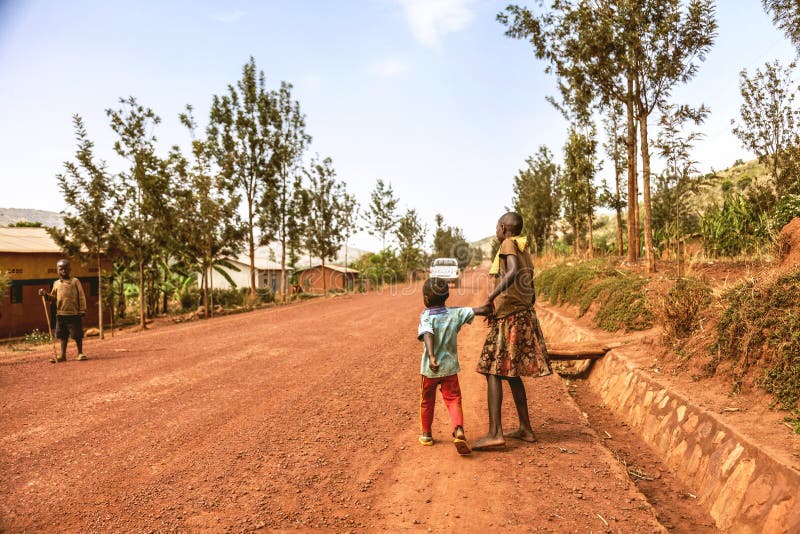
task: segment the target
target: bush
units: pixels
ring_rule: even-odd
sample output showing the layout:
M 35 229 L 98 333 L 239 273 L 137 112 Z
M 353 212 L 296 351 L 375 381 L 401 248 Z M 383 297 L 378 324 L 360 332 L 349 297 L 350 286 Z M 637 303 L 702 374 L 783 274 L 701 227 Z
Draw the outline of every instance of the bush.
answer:
M 271 303 L 275 301 L 275 295 L 271 288 L 257 288 L 256 293 L 257 297 L 260 303 L 264 304 Z
M 186 289 L 180 294 L 179 299 L 180 305 L 183 312 L 193 310 L 197 308 L 200 295 L 197 290 L 191 291 L 193 290 Z
M 800 269 L 771 281 L 748 281 L 735 286 L 722 297 L 725 305 L 717 330 L 717 338 L 711 349 L 714 356 L 707 368 L 712 374 L 723 360 L 732 362 L 735 386 L 741 383 L 741 378 L 750 367 L 757 364 L 765 369 L 756 383 L 774 396 L 773 404 L 797 414 L 800 400 Z M 799 423 L 795 429 L 800 430 Z
M 700 313 L 711 304 L 711 288 L 700 280 L 689 278 L 680 278 L 674 287 L 670 289 L 666 297 L 662 300 L 660 308 L 664 319 L 665 333 L 669 338 L 682 339 L 689 337 L 699 326 Z
M 704 252 L 711 257 L 727 256 L 732 257 L 745 253 L 756 252 L 762 244 L 769 242 L 769 219 L 766 213 L 760 212 L 757 207 L 743 195 L 738 193 L 725 193 L 722 206 L 714 205 L 707 210 L 702 219 L 700 227 L 704 245 Z
M 594 302 L 598 304 L 598 310 L 594 318 L 595 325 L 606 331 L 616 331 L 623 328 L 630 330 L 642 330 L 651 327 L 653 323 L 653 317 L 646 300 L 646 278 L 617 270 L 606 260 L 594 260 L 572 265 L 559 265 L 541 272 L 536 278 L 535 285 L 539 295 L 550 300 L 550 304 L 559 305 L 567 303 L 579 306 L 579 316 L 583 316 Z
M 24 336 L 24 342 L 31 345 L 38 345 L 45 344 L 50 342 L 50 338 L 49 334 L 36 329 Z

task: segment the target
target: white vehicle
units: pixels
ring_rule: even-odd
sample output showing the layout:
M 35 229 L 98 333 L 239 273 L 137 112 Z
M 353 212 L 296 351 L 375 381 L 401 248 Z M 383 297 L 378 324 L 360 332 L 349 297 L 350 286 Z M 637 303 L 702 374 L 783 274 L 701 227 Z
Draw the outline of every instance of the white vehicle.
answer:
M 455 287 L 459 287 L 460 275 L 460 271 L 457 259 L 453 258 L 438 258 L 433 260 L 430 267 L 429 276 L 431 278 L 439 278 L 445 280 L 449 283 L 452 283 Z

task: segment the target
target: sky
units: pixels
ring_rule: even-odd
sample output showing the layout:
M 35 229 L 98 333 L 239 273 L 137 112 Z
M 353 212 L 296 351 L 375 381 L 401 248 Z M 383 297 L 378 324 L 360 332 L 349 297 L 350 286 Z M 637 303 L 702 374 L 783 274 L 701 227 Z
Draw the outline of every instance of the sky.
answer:
M 188 146 L 189 137 L 177 116 L 190 103 L 200 126 L 204 127 L 212 95 L 221 94 L 240 77 L 242 66 L 252 55 L 271 89 L 289 81 L 307 119 L 307 131 L 312 137 L 309 154 L 332 158 L 338 176 L 364 207 L 378 178 L 390 183 L 399 199 L 400 210 L 415 208 L 430 231 L 439 212 L 448 224 L 462 228 L 469 241 L 492 235 L 496 220 L 512 202 L 513 177 L 540 145 L 547 145 L 560 161 L 568 125 L 544 98 L 556 94 L 556 81 L 535 58 L 528 43 L 506 37 L 495 17 L 510 0 L 278 0 L 210 2 L 206 1 L 0 1 L 0 207 L 62 211 L 65 207 L 55 177 L 75 152 L 72 114 L 81 114 L 99 155 L 114 172 L 123 168 L 111 149 L 114 139 L 104 111 L 131 94 L 162 117 L 156 135 L 163 153 L 172 145 Z M 702 129 L 707 134 L 693 153 L 701 172 L 729 167 L 737 158 L 753 159 L 732 134 L 730 121 L 740 114 L 739 73 L 745 67 L 751 72 L 766 61 L 790 62 L 796 54 L 781 32 L 774 28 L 758 0 L 721 0 L 716 3 L 719 29 L 715 44 L 693 81 L 674 90 L 673 102 L 709 106 L 712 112 Z M 362 232 L 352 239 L 352 246 L 376 250 L 380 241 Z M 658 116 L 650 117 L 650 133 L 655 138 Z M 610 178 L 611 164 L 599 176 Z

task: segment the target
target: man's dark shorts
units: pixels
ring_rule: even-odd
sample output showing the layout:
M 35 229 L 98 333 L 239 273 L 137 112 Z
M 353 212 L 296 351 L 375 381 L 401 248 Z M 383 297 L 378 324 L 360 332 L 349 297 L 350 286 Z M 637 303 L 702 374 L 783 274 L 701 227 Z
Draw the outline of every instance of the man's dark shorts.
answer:
M 55 334 L 58 339 L 67 339 L 71 337 L 76 340 L 83 338 L 82 315 L 58 315 L 56 319 Z

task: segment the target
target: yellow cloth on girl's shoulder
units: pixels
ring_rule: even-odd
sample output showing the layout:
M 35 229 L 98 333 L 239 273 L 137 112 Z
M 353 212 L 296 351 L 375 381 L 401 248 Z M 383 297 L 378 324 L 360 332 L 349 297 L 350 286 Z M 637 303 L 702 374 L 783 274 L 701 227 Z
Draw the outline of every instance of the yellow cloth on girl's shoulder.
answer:
M 528 241 L 527 236 L 516 236 L 508 238 L 515 242 L 518 247 L 520 251 L 524 251 L 527 245 Z M 500 270 L 500 254 L 498 249 L 489 272 L 489 274 L 499 274 Z

